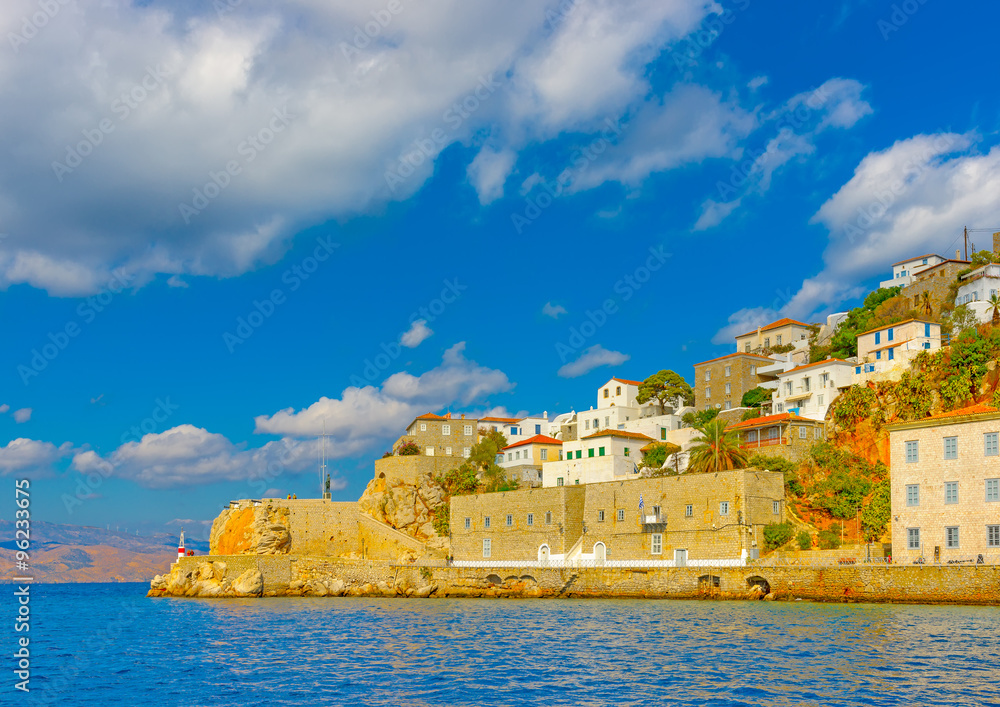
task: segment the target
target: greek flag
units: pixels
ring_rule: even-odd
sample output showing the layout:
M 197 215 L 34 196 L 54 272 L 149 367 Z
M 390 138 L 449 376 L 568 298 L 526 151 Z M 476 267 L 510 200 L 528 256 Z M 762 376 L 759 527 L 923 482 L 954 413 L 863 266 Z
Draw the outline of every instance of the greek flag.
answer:
M 642 496 L 640 493 L 640 497 L 638 507 L 641 511 L 644 507 L 644 501 Z

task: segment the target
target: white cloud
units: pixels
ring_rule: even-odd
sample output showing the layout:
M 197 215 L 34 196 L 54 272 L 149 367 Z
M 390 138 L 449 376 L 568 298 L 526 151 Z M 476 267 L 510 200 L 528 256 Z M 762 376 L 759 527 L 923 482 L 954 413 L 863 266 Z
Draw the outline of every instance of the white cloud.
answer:
M 547 302 L 542 309 L 543 314 L 556 320 L 561 314 L 567 314 L 567 310 L 561 305 L 553 305 L 551 302 Z
M 22 282 L 64 297 L 98 292 L 118 266 L 135 275 L 137 286 L 162 273 L 173 287 L 190 275 L 229 277 L 277 260 L 289 249 L 291 236 L 309 224 L 377 211 L 390 201 L 410 198 L 434 172 L 436 157 L 448 144 L 467 144 L 487 130 L 496 136 L 470 172 L 485 203 L 502 193 L 502 183 L 519 149 L 571 131 L 597 130 L 606 118 L 634 113 L 649 93 L 647 65 L 666 46 L 694 29 L 716 7 L 704 0 L 578 0 L 559 22 L 545 26 L 551 0 L 449 0 L 417 6 L 408 4 L 360 51 L 352 43 L 356 30 L 385 8 L 383 0 L 290 0 L 284 3 L 244 0 L 232 12 L 218 13 L 210 3 L 140 3 L 129 0 L 74 0 L 26 44 L 0 54 L 1 135 L 0 220 L 9 236 L 0 243 L 0 289 Z M 694 157 L 703 146 L 685 149 L 690 133 L 648 157 L 642 151 L 664 135 L 651 127 L 663 117 L 658 106 L 630 156 L 620 149 L 607 177 L 633 184 L 644 173 Z M 5 3 L 0 10 L 0 34 L 17 33 L 30 4 Z M 459 103 L 477 106 L 463 116 L 450 109 Z M 402 165 L 408 176 L 389 187 Z M 234 162 L 239 174 L 223 173 Z
M 4 404 L 0 405 L 0 414 L 4 414 L 8 412 L 10 408 L 11 407 L 7 404 Z
M 747 85 L 751 90 L 755 91 L 767 84 L 769 80 L 767 76 L 763 75 L 755 77 L 749 81 Z
M 557 375 L 564 378 L 573 378 L 581 376 L 601 366 L 616 366 L 630 359 L 629 355 L 616 351 L 604 349 L 600 344 L 589 347 L 583 352 L 579 358 L 564 365 L 558 370 Z
M 434 333 L 427 325 L 426 319 L 417 319 L 412 323 L 410 328 L 401 336 L 401 344 L 409 348 L 415 348 Z
M 718 331 L 711 340 L 713 344 L 733 344 L 736 336 L 753 330 L 760 326 L 776 321 L 780 317 L 774 309 L 763 307 L 742 309 L 729 316 L 727 325 Z
M 839 304 L 864 292 L 860 282 L 880 274 L 889 275 L 891 262 L 928 252 L 939 252 L 946 257 L 952 254 L 945 251 L 955 243 L 963 224 L 993 224 L 1000 209 L 1000 147 L 994 146 L 985 154 L 976 152 L 976 136 L 942 133 L 918 136 L 896 142 L 887 149 L 871 153 L 859 163 L 852 178 L 822 205 L 811 221 L 826 227 L 830 240 L 824 255 L 824 268 L 816 277 L 808 278 L 783 310 L 791 316 L 806 316 L 815 312 L 834 311 Z
M 308 407 L 297 412 L 291 408 L 255 418 L 257 433 L 296 436 L 318 435 L 325 421 L 334 458 L 354 455 L 399 436 L 404 428 L 417 415 L 446 408 L 454 404 L 467 405 L 496 393 L 505 392 L 513 386 L 502 371 L 484 367 L 464 357 L 465 342 L 460 342 L 445 351 L 441 365 L 418 376 L 405 372 L 395 373 L 385 380 L 380 388 L 372 386 L 346 388 L 339 399 L 323 397 Z
M 701 231 L 719 224 L 723 220 L 734 210 L 740 206 L 742 199 L 741 197 L 729 202 L 718 202 L 713 199 L 707 199 L 702 205 L 702 213 L 692 228 L 696 231 Z
M 513 150 L 507 149 L 497 151 L 486 145 L 477 155 L 467 169 L 467 174 L 477 193 L 480 204 L 486 205 L 502 197 L 504 185 L 516 161 L 516 155 Z
M 72 453 L 72 447 L 71 443 L 65 443 L 57 447 L 51 443 L 22 438 L 18 438 L 9 442 L 6 446 L 0 447 L 0 475 L 25 474 L 36 476 L 48 475 L 52 470 L 53 464 Z
M 32 408 L 24 408 L 16 410 L 12 413 L 16 423 L 24 423 L 30 420 L 32 413 Z
M 187 282 L 177 275 L 171 275 L 167 280 L 167 286 L 174 288 L 186 288 L 189 286 Z

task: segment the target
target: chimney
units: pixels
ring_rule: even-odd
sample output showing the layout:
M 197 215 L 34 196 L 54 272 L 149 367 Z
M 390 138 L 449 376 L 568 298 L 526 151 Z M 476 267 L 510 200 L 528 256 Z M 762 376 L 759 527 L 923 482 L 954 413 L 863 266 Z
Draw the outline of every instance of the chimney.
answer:
M 465 416 L 464 412 L 462 415 L 461 413 L 461 419 L 463 419 L 464 420 L 466 416 Z
M 960 249 L 956 249 L 955 254 L 955 258 L 956 260 L 960 260 Z M 996 237 L 994 237 L 994 246 L 996 249 Z

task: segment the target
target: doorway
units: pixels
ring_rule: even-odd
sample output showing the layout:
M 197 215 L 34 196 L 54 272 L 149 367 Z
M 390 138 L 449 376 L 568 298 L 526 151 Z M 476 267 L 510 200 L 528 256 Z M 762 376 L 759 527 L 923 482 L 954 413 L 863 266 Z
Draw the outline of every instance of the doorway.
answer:
M 688 553 L 687 549 L 676 549 L 674 553 L 675 567 L 686 567 L 687 565 Z

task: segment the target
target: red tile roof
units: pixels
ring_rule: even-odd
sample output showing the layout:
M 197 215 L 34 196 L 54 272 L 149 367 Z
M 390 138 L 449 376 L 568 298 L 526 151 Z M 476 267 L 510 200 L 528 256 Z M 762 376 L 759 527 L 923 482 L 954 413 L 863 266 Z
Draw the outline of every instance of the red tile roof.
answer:
M 553 444 L 562 445 L 563 441 L 544 435 L 535 435 L 535 436 L 519 442 L 514 443 L 504 447 L 504 450 L 530 444 Z
M 631 385 L 639 386 L 642 385 L 642 382 L 614 377 L 611 379 L 613 380 Z
M 980 403 L 969 406 L 948 412 L 930 416 L 919 421 L 931 420 L 977 414 L 993 413 L 998 412 L 997 408 Z
M 762 417 L 754 418 L 736 423 L 731 425 L 726 428 L 728 430 L 747 429 L 786 421 L 790 422 L 795 421 L 797 422 L 802 421 L 815 422 L 821 424 L 823 422 L 807 418 L 801 417 L 793 413 L 781 413 Z
M 417 419 L 425 419 L 442 420 L 450 418 L 450 413 L 446 416 L 442 416 L 432 413 L 426 413 L 414 418 Z
M 484 417 L 479 419 L 480 422 L 491 422 L 514 423 L 518 422 L 523 418 L 514 418 L 492 417 Z
M 931 321 L 914 318 L 909 319 L 894 323 L 881 326 L 861 333 L 857 335 L 859 337 L 873 332 L 880 331 L 910 323 L 911 322 L 939 325 L 939 323 Z
M 761 332 L 790 325 L 795 325 L 808 328 L 812 325 L 788 318 L 783 318 L 781 319 L 758 328 Z M 735 336 L 737 339 L 746 336 L 757 333 L 758 329 L 756 328 L 746 333 Z
M 580 439 L 588 439 L 607 436 L 618 437 L 629 439 L 655 441 L 650 437 L 641 433 L 629 432 L 622 430 L 617 430 L 606 429 L 586 436 Z
M 856 365 L 842 359 L 836 358 L 832 358 L 816 362 L 799 366 L 779 374 L 777 375 L 787 375 L 794 372 L 822 365 L 834 363 L 843 364 L 850 366 Z
M 777 362 L 775 360 L 764 356 L 743 352 L 738 352 L 694 364 L 695 367 L 729 358 L 743 356 L 767 361 L 773 363 Z
M 935 254 L 931 253 L 917 256 L 893 263 L 891 267 L 893 267 L 925 258 L 936 257 L 943 259 L 941 260 L 945 260 L 942 256 Z

